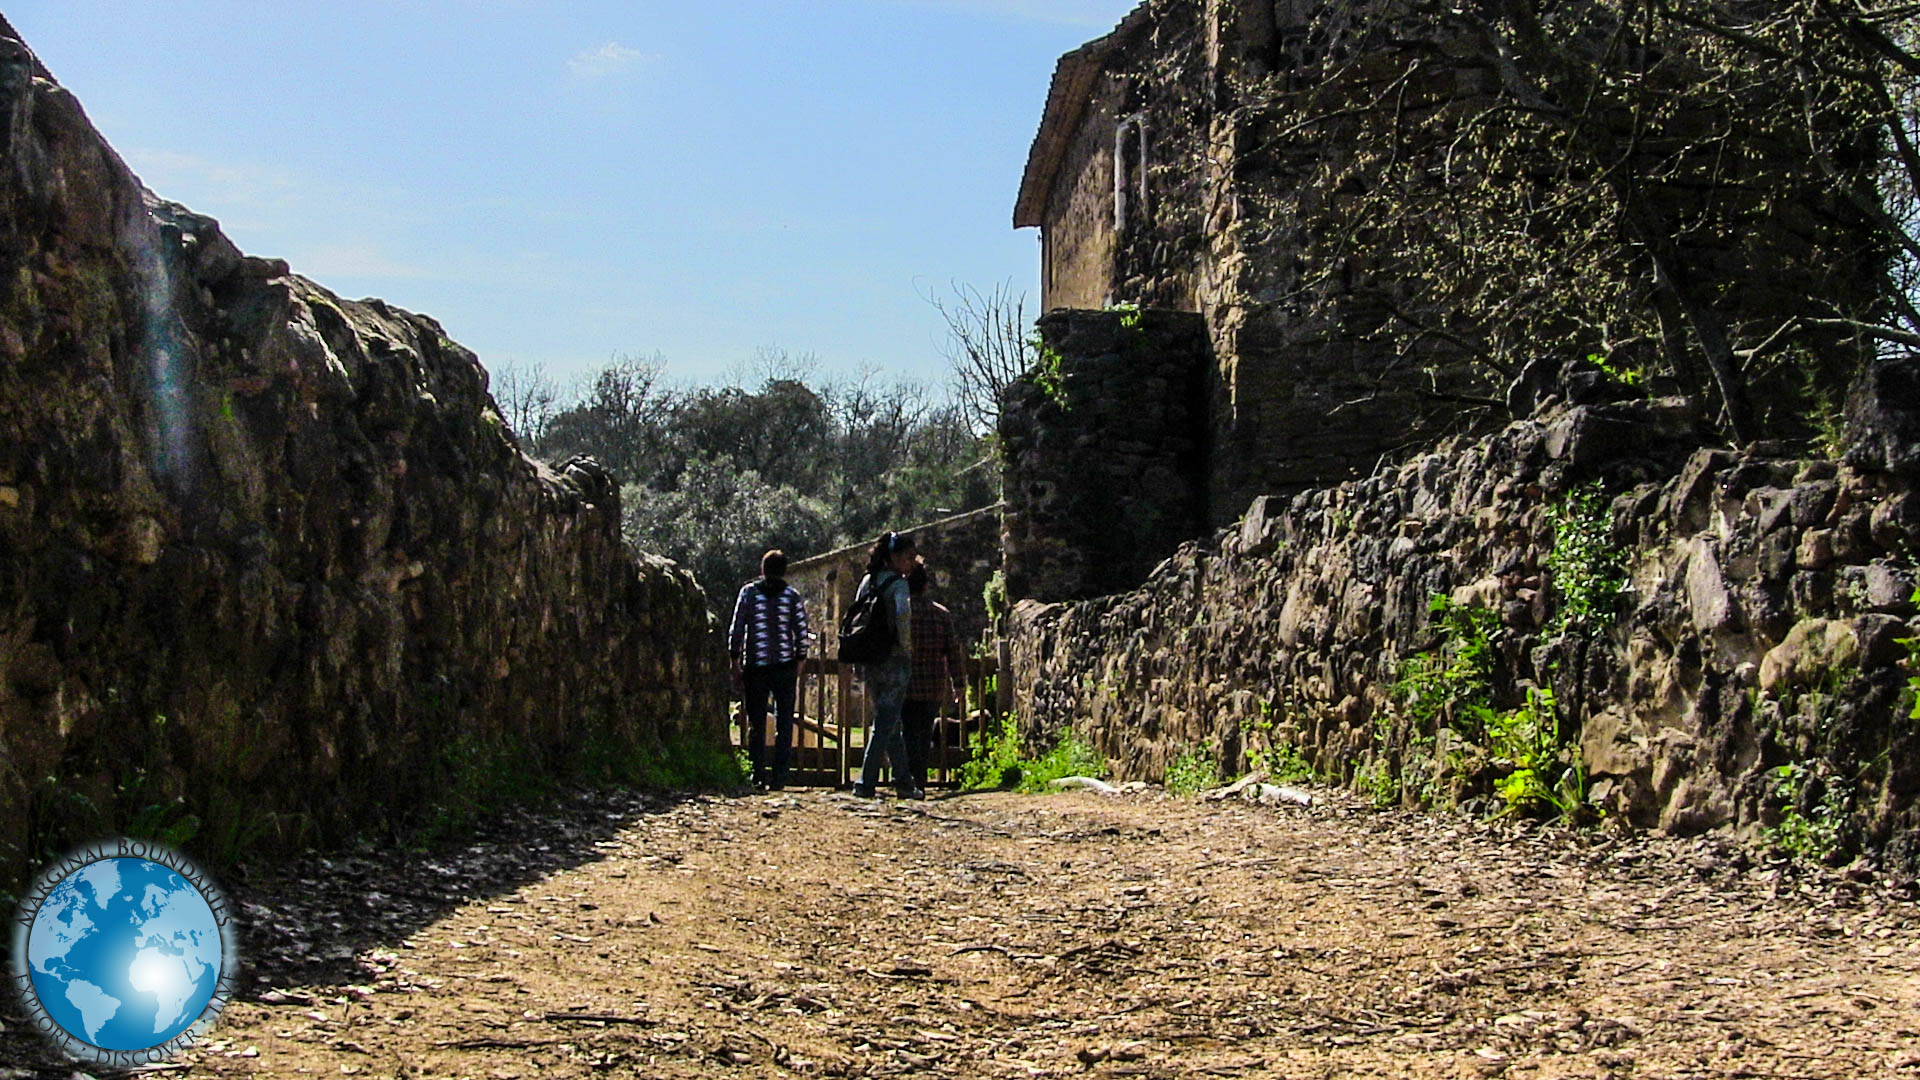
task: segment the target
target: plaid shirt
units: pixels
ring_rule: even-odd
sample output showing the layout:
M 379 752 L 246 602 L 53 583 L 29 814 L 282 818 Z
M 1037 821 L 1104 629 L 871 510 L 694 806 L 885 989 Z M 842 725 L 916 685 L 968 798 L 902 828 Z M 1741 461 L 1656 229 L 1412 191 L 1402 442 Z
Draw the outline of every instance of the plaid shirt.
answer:
M 907 700 L 945 702 L 957 695 L 964 701 L 964 655 L 953 629 L 950 612 L 945 607 L 923 597 L 914 599 L 911 610 L 912 664 Z

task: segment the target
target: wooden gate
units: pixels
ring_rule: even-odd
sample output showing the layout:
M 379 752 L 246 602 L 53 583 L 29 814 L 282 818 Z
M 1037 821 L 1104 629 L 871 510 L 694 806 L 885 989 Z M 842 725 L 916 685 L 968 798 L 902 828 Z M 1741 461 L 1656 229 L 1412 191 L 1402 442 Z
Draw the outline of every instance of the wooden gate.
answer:
M 800 666 L 796 690 L 796 717 L 793 754 L 788 779 L 789 786 L 848 787 L 860 770 L 871 727 L 871 706 L 853 666 L 828 658 L 810 658 Z M 961 768 L 968 757 L 970 737 L 988 732 L 996 706 L 993 681 L 997 666 L 991 656 L 966 661 L 967 702 L 959 709 L 947 705 L 935 723 L 928 767 L 928 787 L 958 788 Z M 774 716 L 768 716 L 764 731 L 769 755 L 775 731 Z M 743 727 L 736 704 L 734 745 L 743 746 Z M 890 782 L 891 770 L 882 770 L 882 783 Z

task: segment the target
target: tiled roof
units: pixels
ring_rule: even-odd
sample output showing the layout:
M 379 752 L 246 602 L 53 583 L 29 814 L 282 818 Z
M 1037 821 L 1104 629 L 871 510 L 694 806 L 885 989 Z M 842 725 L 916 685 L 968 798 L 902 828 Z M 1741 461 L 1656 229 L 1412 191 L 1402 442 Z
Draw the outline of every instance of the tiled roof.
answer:
M 1028 157 L 1014 211 L 1014 228 L 1041 225 L 1056 174 L 1077 127 L 1095 80 L 1111 52 L 1151 22 L 1152 0 L 1142 0 L 1110 33 L 1062 56 L 1054 71 L 1042 120 Z

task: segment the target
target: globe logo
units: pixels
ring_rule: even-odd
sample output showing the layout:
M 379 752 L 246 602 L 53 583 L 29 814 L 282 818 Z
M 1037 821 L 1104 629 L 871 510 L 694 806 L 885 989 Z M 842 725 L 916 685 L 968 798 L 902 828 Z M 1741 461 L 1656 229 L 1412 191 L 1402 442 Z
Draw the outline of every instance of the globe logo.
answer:
M 11 978 L 35 1027 L 76 1060 L 127 1067 L 163 1061 L 202 1036 L 226 1003 L 237 968 L 231 913 L 226 900 L 198 868 L 173 851 L 152 842 L 123 840 L 92 845 L 62 859 L 43 874 L 22 903 L 14 927 Z

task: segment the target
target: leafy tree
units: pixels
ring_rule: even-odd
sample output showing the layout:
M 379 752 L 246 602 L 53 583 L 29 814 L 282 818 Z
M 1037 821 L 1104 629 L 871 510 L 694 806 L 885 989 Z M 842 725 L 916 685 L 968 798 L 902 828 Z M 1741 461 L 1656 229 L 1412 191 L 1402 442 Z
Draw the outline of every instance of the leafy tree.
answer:
M 585 381 L 576 401 L 553 416 L 542 439 L 533 445 L 535 454 L 556 460 L 575 453 L 591 453 L 623 480 L 659 485 L 668 481 L 661 474 L 674 459 L 667 451 L 665 436 L 676 395 L 661 384 L 665 360 L 657 354 L 649 359 L 622 354 Z
M 915 383 L 884 380 L 871 370 L 851 378 L 816 380 L 816 358 L 764 349 L 755 362 L 718 385 L 675 388 L 662 381 L 663 361 L 620 357 L 580 384 L 576 401 L 552 411 L 541 438 L 528 440 L 535 454 L 553 459 L 580 452 L 595 455 L 623 481 L 624 528 L 635 544 L 677 560 L 695 572 L 717 614 L 768 547 L 781 547 L 797 559 L 871 537 L 880 532 L 987 505 L 997 497 L 997 481 L 982 440 L 974 435 L 957 405 L 936 402 Z
M 829 550 L 836 534 L 828 506 L 789 487 L 769 484 L 756 472 L 727 457 L 696 456 L 687 462 L 676 488 L 661 492 L 630 483 L 621 491 L 625 534 L 640 548 L 668 555 L 688 568 L 707 591 L 710 608 L 723 617 L 729 612 L 733 586 L 750 574 L 765 550 L 778 547 L 794 554 Z

